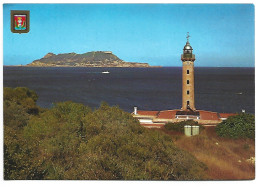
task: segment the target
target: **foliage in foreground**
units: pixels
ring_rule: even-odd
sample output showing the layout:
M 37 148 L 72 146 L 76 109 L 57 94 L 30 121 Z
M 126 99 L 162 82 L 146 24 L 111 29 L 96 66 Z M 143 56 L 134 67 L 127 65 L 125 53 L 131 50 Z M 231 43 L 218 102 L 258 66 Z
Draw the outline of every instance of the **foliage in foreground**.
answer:
M 184 126 L 186 125 L 195 126 L 199 126 L 199 129 L 202 130 L 205 128 L 201 125 L 197 123 L 199 122 L 191 120 L 186 120 L 188 121 L 184 121 L 172 123 L 167 123 L 164 127 L 166 130 L 171 131 L 181 132 L 184 133 Z
M 170 137 L 160 132 L 146 129 L 140 126 L 136 120 L 130 114 L 123 111 L 117 107 L 111 107 L 104 103 L 97 110 L 93 111 L 84 105 L 71 102 L 56 103 L 53 108 L 40 113 L 36 115 L 25 109 L 19 112 L 15 111 L 13 115 L 9 112 L 5 115 L 4 148 L 4 178 L 7 179 L 114 179 L 121 179 L 136 180 L 140 179 L 157 180 L 192 180 L 205 179 L 205 165 L 197 160 L 190 154 L 177 148 L 173 143 Z M 22 105 L 16 104 L 16 106 L 6 106 L 4 112 L 10 111 L 10 107 L 20 110 Z M 22 119 L 20 123 L 11 123 L 9 118 Z
M 29 89 L 24 87 L 20 87 L 14 88 L 5 87 L 4 90 L 3 95 L 4 99 L 4 103 L 8 105 L 13 105 L 15 104 L 23 107 L 25 111 L 29 114 L 38 114 L 39 110 L 40 109 L 36 106 L 36 102 L 38 98 L 37 93 Z
M 236 139 L 239 138 L 247 138 L 254 139 L 255 137 L 255 118 L 253 114 L 241 113 L 241 114 L 229 117 L 229 118 L 218 125 L 217 125 L 215 129 L 218 136 L 232 138 Z

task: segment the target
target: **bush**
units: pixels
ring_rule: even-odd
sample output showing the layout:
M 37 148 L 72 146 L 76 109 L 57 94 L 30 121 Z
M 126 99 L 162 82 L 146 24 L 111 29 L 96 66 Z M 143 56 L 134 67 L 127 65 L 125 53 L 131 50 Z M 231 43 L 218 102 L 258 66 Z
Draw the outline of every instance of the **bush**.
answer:
M 34 168 L 30 168 L 31 164 L 28 160 L 30 160 L 30 156 L 27 147 L 28 146 L 24 139 L 23 134 L 24 127 L 26 127 L 30 118 L 33 116 L 38 114 L 39 110 L 38 106 L 36 106 L 37 94 L 33 91 L 27 88 L 20 87 L 16 88 L 4 88 L 4 100 L 3 104 L 4 112 L 4 179 L 30 179 L 28 173 L 32 172 L 35 176 L 40 174 L 35 174 L 38 172 L 33 172 Z
M 195 126 L 199 126 L 199 129 L 202 130 L 205 128 L 203 126 L 198 124 L 198 122 L 191 120 L 186 120 L 188 121 L 184 121 L 172 123 L 168 123 L 164 126 L 166 130 L 180 132 L 184 133 L 184 126 L 186 125 Z
M 132 117 L 131 114 L 125 112 L 118 107 L 111 107 L 104 103 L 99 109 L 92 111 L 80 104 L 66 102 L 56 104 L 53 108 L 31 119 L 29 123 L 24 130 L 24 136 L 29 145 L 31 152 L 33 163 L 30 164 L 31 169 L 36 168 L 35 172 L 40 173 L 46 172 L 44 176 L 38 175 L 33 179 L 86 179 L 99 180 L 97 179 L 110 180 L 120 179 L 133 180 L 143 179 L 150 180 L 196 180 L 205 178 L 205 165 L 197 160 L 190 154 L 177 148 L 172 142 L 171 137 L 160 132 L 146 129 L 138 124 L 137 120 Z M 28 173 L 29 177 L 32 174 Z
M 31 98 L 32 94 L 30 95 L 27 89 L 18 89 L 20 94 L 12 89 L 7 89 L 5 97 L 4 110 L 5 121 L 4 142 L 4 178 L 8 180 L 13 179 L 87 179 L 97 180 L 99 179 L 108 180 L 122 179 L 129 180 L 200 180 L 206 178 L 205 172 L 206 166 L 189 153 L 177 148 L 172 141 L 171 137 L 159 131 L 146 129 L 138 124 L 137 119 L 133 118 L 131 114 L 125 112 L 118 107 L 111 107 L 104 102 L 99 108 L 93 111 L 84 105 L 71 102 L 64 102 L 55 104 L 52 108 L 41 112 L 36 115 L 28 114 L 28 102 L 24 105 L 25 98 Z
M 3 92 L 5 102 L 12 102 L 22 106 L 26 111 L 27 113 L 32 114 L 38 114 L 39 110 L 40 109 L 36 106 L 36 102 L 38 98 L 37 94 L 33 91 L 29 89 L 24 87 L 20 87 L 14 88 L 5 87 L 4 90 L 4 94 Z
M 238 115 L 237 115 L 229 117 L 229 118 L 218 125 L 217 125 L 215 129 L 218 136 L 232 138 L 236 139 L 239 138 L 247 138 L 254 139 L 255 137 L 255 117 L 253 114 L 249 114 L 243 113 Z

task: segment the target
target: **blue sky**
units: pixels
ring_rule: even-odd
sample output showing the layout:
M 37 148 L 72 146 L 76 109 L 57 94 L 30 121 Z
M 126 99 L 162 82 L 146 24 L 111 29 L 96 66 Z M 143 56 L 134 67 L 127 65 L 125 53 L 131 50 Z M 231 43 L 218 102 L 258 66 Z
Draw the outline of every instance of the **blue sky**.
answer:
M 180 58 L 183 47 L 186 42 L 186 33 L 190 32 L 191 37 L 190 42 L 196 57 L 195 66 L 224 67 L 254 67 L 255 59 L 254 6 L 251 4 L 227 4 L 223 5 L 219 4 L 147 4 L 5 4 L 3 9 L 4 19 L 3 39 L 4 45 L 4 65 L 10 65 L 27 64 L 36 59 L 42 58 L 46 53 L 51 52 L 56 54 L 73 52 L 80 53 L 107 50 L 111 51 L 120 58 L 126 61 L 133 62 L 147 62 L 151 65 L 174 66 L 182 66 Z M 25 34 L 16 34 L 11 32 L 10 27 L 10 10 L 30 10 L 30 32 Z

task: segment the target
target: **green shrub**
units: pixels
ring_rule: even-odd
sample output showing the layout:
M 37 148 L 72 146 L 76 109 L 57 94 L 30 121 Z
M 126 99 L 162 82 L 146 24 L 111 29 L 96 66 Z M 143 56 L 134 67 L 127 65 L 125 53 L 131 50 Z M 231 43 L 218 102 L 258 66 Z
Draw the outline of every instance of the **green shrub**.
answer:
M 118 107 L 111 107 L 104 103 L 96 110 L 92 111 L 80 104 L 67 102 L 55 104 L 53 108 L 31 119 L 29 123 L 24 130 L 24 136 L 29 145 L 35 163 L 30 164 L 31 168 L 38 168 L 37 172 L 46 171 L 45 175 L 42 179 L 96 179 L 111 180 L 119 179 L 136 180 L 140 179 L 153 180 L 193 180 L 205 178 L 205 165 L 197 160 L 190 154 L 177 148 L 173 143 L 171 137 L 161 132 L 146 129 L 138 124 L 135 118 L 130 114 L 125 112 Z
M 7 126 L 14 128 L 12 129 L 21 128 L 28 124 L 27 123 L 29 119 L 29 114 L 27 113 L 25 108 L 20 105 L 17 104 L 13 102 L 6 101 L 5 100 L 3 104 L 4 114 L 4 125 Z
M 39 110 L 39 107 L 35 105 L 38 98 L 37 94 L 34 91 L 24 87 L 22 87 L 12 88 L 6 87 L 5 86 L 3 96 L 4 94 L 4 101 L 7 102 L 12 102 L 18 104 L 16 105 L 21 105 L 25 110 L 26 108 L 26 112 L 30 114 L 38 114 Z
M 4 99 L 3 103 L 4 115 L 4 179 L 30 179 L 30 175 L 27 174 L 32 172 L 34 176 L 40 176 L 36 168 L 31 168 L 30 157 L 27 147 L 28 145 L 23 136 L 24 127 L 26 127 L 30 118 L 35 115 L 37 115 L 39 111 L 36 105 L 37 98 L 37 94 L 33 91 L 26 88 L 19 87 L 17 88 L 4 88 Z
M 198 122 L 191 120 L 186 120 L 188 121 L 184 121 L 172 123 L 168 123 L 164 126 L 166 130 L 180 132 L 184 133 L 184 126 L 186 125 L 195 126 L 199 126 L 200 130 L 202 130 L 205 128 L 202 125 L 198 124 Z
M 26 110 L 21 103 L 28 96 L 23 88 L 21 92 L 21 97 L 15 92 L 8 90 L 11 94 L 7 94 L 6 102 L 11 102 L 12 106 L 5 102 L 5 115 L 10 119 L 12 109 L 18 116 L 17 120 L 7 120 L 4 133 L 4 179 L 15 179 L 88 179 L 97 180 L 101 179 L 106 180 L 184 180 L 200 180 L 206 178 L 205 170 L 206 166 L 189 153 L 178 148 L 174 144 L 171 137 L 159 131 L 147 129 L 139 125 L 138 121 L 130 114 L 121 110 L 118 106 L 112 107 L 104 103 L 97 109 L 93 111 L 84 105 L 71 102 L 64 102 L 55 104 L 53 108 L 44 110 L 37 115 L 24 116 Z
M 243 113 L 238 115 L 237 115 L 229 117 L 229 118 L 218 125 L 217 125 L 215 129 L 218 136 L 232 138 L 236 139 L 239 138 L 247 138 L 254 139 L 255 137 L 255 117 L 253 114 L 249 114 Z

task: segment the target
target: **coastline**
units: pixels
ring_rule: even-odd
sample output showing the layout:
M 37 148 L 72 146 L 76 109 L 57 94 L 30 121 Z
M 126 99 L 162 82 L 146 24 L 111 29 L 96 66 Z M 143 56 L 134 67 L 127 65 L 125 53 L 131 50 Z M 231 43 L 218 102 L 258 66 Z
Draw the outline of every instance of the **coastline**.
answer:
M 76 68 L 79 67 L 83 68 L 81 67 L 92 68 L 161 68 L 165 66 L 148 66 L 150 67 L 142 66 L 62 66 L 64 65 L 59 66 L 55 65 L 57 66 L 38 66 L 22 65 L 3 65 L 3 67 L 35 67 L 39 68 L 43 67 L 41 68 L 52 67 L 68 67 L 73 68 L 71 67 L 75 68 L 74 67 Z

